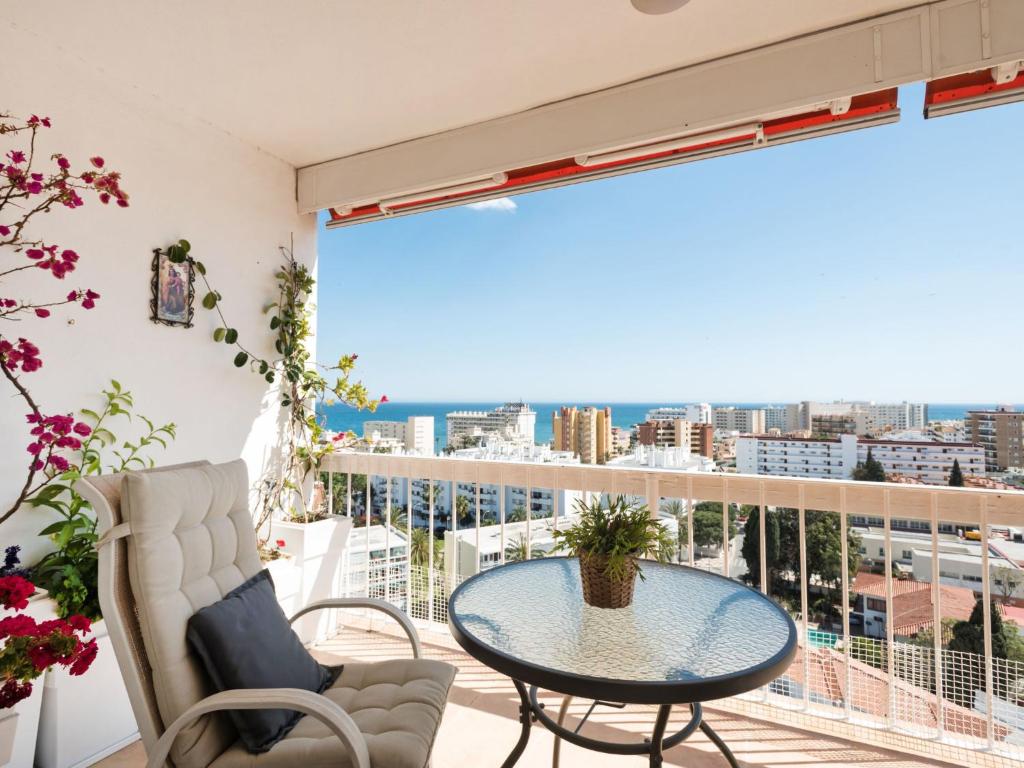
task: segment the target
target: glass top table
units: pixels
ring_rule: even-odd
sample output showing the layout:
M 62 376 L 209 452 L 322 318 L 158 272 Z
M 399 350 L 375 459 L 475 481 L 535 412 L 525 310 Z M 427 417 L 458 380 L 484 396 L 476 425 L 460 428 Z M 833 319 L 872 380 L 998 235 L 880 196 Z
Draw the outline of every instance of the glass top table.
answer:
M 549 557 L 501 566 L 474 576 L 457 588 L 449 600 L 449 627 L 457 642 L 470 654 L 493 669 L 512 678 L 526 703 L 523 683 L 532 686 L 530 715 L 573 743 L 591 742 L 559 727 L 536 705 L 536 688 L 589 699 L 638 704 L 659 704 L 666 711 L 673 704 L 690 704 L 695 711 L 692 726 L 712 733 L 700 719 L 699 702 L 735 695 L 764 685 L 784 672 L 796 654 L 796 625 L 783 609 L 756 590 L 727 578 L 686 566 L 642 561 L 643 581 L 638 577 L 630 607 L 604 610 L 584 603 L 577 558 Z M 664 741 L 666 747 L 687 737 L 681 733 Z M 596 742 L 580 745 L 601 749 Z

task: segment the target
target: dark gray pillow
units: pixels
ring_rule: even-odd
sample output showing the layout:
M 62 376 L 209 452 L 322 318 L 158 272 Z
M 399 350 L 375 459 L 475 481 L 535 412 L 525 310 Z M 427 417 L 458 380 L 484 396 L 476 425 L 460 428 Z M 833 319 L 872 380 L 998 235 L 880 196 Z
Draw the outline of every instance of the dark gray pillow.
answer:
M 331 670 L 317 663 L 298 638 L 277 601 L 269 571 L 263 570 L 217 602 L 200 610 L 188 620 L 187 639 L 200 658 L 217 691 L 259 688 L 298 688 L 320 693 L 330 685 L 334 676 Z M 271 710 L 231 710 L 229 714 L 242 741 L 250 753 L 266 752 L 292 729 L 303 714 L 291 710 L 275 709 Z

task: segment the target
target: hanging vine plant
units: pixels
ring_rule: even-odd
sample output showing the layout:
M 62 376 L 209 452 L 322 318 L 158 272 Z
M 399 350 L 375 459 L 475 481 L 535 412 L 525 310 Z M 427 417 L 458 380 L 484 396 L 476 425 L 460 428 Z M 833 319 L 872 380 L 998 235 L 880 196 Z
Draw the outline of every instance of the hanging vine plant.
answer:
M 221 307 L 222 294 L 209 283 L 206 266 L 191 255 L 191 244 L 186 240 L 180 240 L 165 251 L 172 263 L 190 262 L 206 288 L 201 303 L 205 309 L 216 313 L 219 323 L 213 334 L 213 340 L 231 347 L 234 351 L 233 364 L 239 368 L 247 368 L 270 384 L 280 382 L 280 404 L 287 412 L 283 457 L 257 481 L 258 498 L 256 520 L 263 544 L 269 536 L 269 522 L 278 511 L 289 518 L 308 522 L 321 514 L 321 510 L 311 510 L 305 500 L 304 490 L 311 474 L 317 477 L 324 457 L 346 438 L 345 434 L 326 440 L 323 417 L 317 413 L 320 406 L 336 402 L 373 412 L 387 397 L 372 399 L 362 382 L 351 378 L 357 358 L 356 354 L 345 355 L 331 366 L 314 361 L 309 350 L 315 308 L 310 300 L 316 283 L 309 269 L 295 259 L 292 247 L 281 247 L 282 263 L 276 274 L 277 298 L 263 308 L 277 357 L 265 359 L 243 344 L 236 329 L 230 324 Z

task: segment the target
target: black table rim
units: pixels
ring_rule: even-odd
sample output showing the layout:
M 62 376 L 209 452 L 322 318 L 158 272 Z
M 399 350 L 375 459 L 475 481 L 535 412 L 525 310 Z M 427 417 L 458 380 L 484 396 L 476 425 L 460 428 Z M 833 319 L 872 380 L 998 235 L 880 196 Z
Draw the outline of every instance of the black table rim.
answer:
M 698 680 L 678 681 L 633 681 L 575 674 L 528 662 L 500 651 L 480 641 L 462 624 L 453 608 L 459 594 L 476 580 L 487 577 L 501 568 L 521 568 L 554 557 L 508 564 L 476 574 L 461 584 L 451 595 L 448 602 L 449 628 L 454 638 L 465 651 L 489 667 L 511 678 L 554 692 L 587 698 L 638 704 L 678 704 L 709 701 L 736 695 L 758 688 L 776 678 L 786 670 L 795 656 L 797 645 L 797 630 L 792 618 L 773 600 L 756 589 L 723 576 L 680 564 L 668 563 L 664 565 L 698 572 L 704 575 L 728 581 L 732 586 L 745 588 L 772 604 L 786 620 L 789 628 L 789 636 L 783 648 L 764 662 L 740 671 Z

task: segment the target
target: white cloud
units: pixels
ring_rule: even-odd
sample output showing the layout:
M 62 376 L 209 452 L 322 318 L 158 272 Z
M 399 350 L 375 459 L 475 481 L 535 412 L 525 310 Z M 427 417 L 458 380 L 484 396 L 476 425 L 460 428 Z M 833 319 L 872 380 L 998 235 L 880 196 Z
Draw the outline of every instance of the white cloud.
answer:
M 517 204 L 509 198 L 505 197 L 494 199 L 473 203 L 467 204 L 466 207 L 472 210 L 491 210 L 496 211 L 511 212 L 517 210 Z

